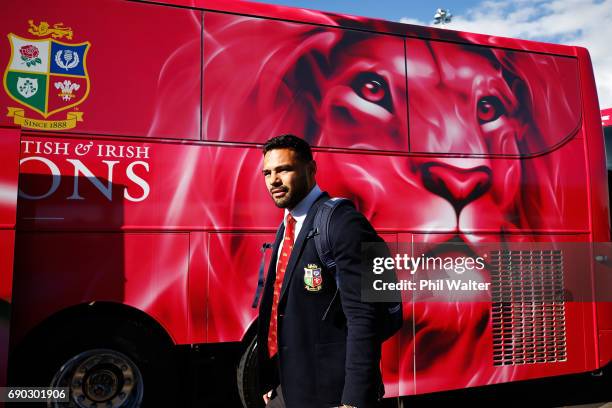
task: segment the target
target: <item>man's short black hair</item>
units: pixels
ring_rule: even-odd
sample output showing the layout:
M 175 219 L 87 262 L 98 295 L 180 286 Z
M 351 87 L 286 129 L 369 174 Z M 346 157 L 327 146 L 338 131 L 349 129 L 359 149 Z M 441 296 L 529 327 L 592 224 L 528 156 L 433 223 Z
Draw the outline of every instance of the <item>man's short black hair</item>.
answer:
M 305 163 L 308 163 L 313 160 L 311 148 L 309 144 L 303 139 L 291 134 L 283 134 L 270 139 L 263 145 L 263 152 L 264 156 L 269 150 L 288 148 L 294 150 L 296 153 L 297 157 Z

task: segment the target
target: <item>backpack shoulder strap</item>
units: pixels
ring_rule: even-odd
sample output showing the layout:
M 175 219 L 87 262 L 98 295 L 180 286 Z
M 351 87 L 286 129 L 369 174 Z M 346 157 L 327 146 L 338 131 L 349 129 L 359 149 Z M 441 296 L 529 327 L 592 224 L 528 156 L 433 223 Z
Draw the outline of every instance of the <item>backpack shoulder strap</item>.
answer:
M 331 248 L 329 230 L 333 213 L 336 208 L 343 204 L 354 205 L 351 201 L 345 198 L 338 197 L 329 199 L 319 206 L 315 215 L 314 222 L 314 241 L 318 256 L 322 263 L 329 269 L 334 272 L 336 283 L 336 291 L 332 299 L 326 309 L 322 317 L 323 322 L 326 318 L 332 306 L 338 297 L 340 284 L 338 274 L 335 273 L 336 263 Z
M 252 308 L 256 309 L 259 305 L 260 296 L 264 288 L 265 283 L 264 276 L 265 260 L 266 250 L 273 248 L 273 243 L 263 243 L 261 250 L 262 256 L 258 272 L 258 281 L 254 297 L 252 304 Z M 282 221 L 277 230 L 276 236 L 275 238 L 275 242 L 280 239 L 279 235 L 284 223 Z
M 319 257 L 322 263 L 329 269 L 335 268 L 336 264 L 332 254 L 330 239 L 329 234 L 329 229 L 333 213 L 336 208 L 345 203 L 352 205 L 351 201 L 345 198 L 335 197 L 326 201 L 319 206 L 315 215 L 314 222 L 314 230 L 315 228 L 314 238 L 315 246 Z

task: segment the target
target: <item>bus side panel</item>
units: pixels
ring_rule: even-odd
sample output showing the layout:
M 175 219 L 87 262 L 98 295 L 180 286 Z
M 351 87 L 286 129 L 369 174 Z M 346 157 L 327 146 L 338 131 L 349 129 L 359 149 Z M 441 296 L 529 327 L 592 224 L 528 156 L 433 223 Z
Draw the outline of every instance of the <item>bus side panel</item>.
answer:
M 416 310 L 417 306 L 414 301 L 414 293 L 411 291 L 402 291 L 402 302 L 404 322 L 397 335 L 383 345 L 383 352 L 391 346 L 396 353 L 396 365 L 387 364 L 387 369 L 383 374 L 385 381 L 390 376 L 398 380 L 397 396 L 416 395 L 416 377 L 415 364 L 416 360 L 415 351 L 415 327 L 418 322 L 413 318 L 419 314 Z M 398 233 L 398 245 L 397 249 L 400 254 L 404 253 L 410 256 L 415 256 L 413 249 L 413 242 L 414 238 L 413 234 L 407 233 Z M 402 276 L 401 272 L 398 272 L 398 279 L 407 279 L 412 281 L 416 280 L 414 276 L 407 274 Z M 392 370 L 389 374 L 389 367 L 395 367 L 397 371 Z M 391 343 L 395 340 L 396 344 Z M 385 382 L 386 392 L 387 386 Z
M 99 157 L 95 154 L 79 156 L 74 151 L 80 145 L 89 145 L 90 140 L 45 138 L 31 136 L 30 141 L 69 143 L 67 156 L 53 151 L 56 145 L 50 145 L 51 153 L 31 151 L 23 156 L 49 159 L 58 169 L 57 188 L 44 199 L 21 199 L 19 224 L 26 230 L 60 230 L 98 229 L 102 231 L 161 228 L 168 230 L 183 228 L 209 229 L 220 232 L 269 233 L 275 230 L 282 216 L 281 211 L 273 207 L 261 178 L 261 153 L 258 147 L 177 145 L 173 144 L 131 143 L 120 141 L 91 141 L 93 152 L 132 147 L 137 157 Z M 470 234 L 495 235 L 502 229 L 510 233 L 546 230 L 585 233 L 587 200 L 584 183 L 585 174 L 579 165 L 569 171 L 560 163 L 581 160 L 582 139 L 575 139 L 550 154 L 532 160 L 471 158 L 461 160 L 465 168 L 490 168 L 493 186 L 461 212 L 461 232 L 465 238 Z M 321 176 L 333 173 L 334 177 L 319 176 L 320 186 L 334 196 L 350 197 L 380 231 L 407 230 L 430 232 L 442 241 L 456 236 L 457 214 L 447 198 L 424 179 L 422 169 L 455 165 L 460 162 L 451 158 L 317 151 L 315 155 Z M 254 310 L 249 313 L 262 242 L 238 241 L 233 246 L 230 235 L 212 234 L 209 246 L 211 267 L 210 302 L 209 342 L 239 339 L 254 317 Z M 53 185 L 52 166 L 38 158 L 22 164 L 22 176 L 31 178 L 24 192 L 31 196 L 46 195 Z M 544 204 L 556 210 L 530 216 L 529 212 Z M 148 194 L 128 171 L 131 164 L 136 175 L 146 182 Z M 85 177 L 83 168 L 76 160 L 98 177 L 98 184 Z M 241 299 L 240 305 L 229 308 L 223 306 L 228 298 Z M 432 360 L 444 359 L 445 353 L 434 352 Z M 113 188 L 109 191 L 104 190 L 112 174 Z M 231 286 L 226 286 L 226 276 L 234 276 Z M 542 192 L 549 194 L 545 201 L 537 199 Z M 550 180 L 562 181 L 562 185 L 550 184 Z M 494 376 L 490 381 L 505 381 Z M 75 169 L 79 169 L 79 177 L 74 177 Z M 401 362 L 410 356 L 401 355 Z
M 14 309 L 11 344 L 15 346 L 28 331 L 50 316 L 72 306 L 95 302 L 111 302 L 129 305 L 148 314 L 160 323 L 175 343 L 188 343 L 187 311 L 188 303 L 187 295 L 188 273 L 189 235 L 184 233 L 149 233 L 39 232 L 21 232 L 17 233 L 15 278 L 14 283 Z
M 608 365 L 612 360 L 612 244 L 611 242 L 593 244 L 593 255 L 596 260 L 594 263 L 594 302 L 596 317 L 596 326 L 594 330 L 595 335 L 590 336 L 598 341 L 598 358 L 596 358 L 598 366 L 601 367 Z
M 11 316 L 14 248 L 16 211 L 18 184 L 18 169 L 19 153 L 20 131 L 16 129 L 0 128 L 0 166 L 0 387 L 6 386 L 6 372 L 9 341 L 9 332 Z
M 604 367 L 609 364 L 612 359 L 612 330 L 600 330 L 598 339 L 599 341 L 599 363 L 600 367 Z
M 192 343 L 207 343 L 207 332 L 208 312 L 207 308 L 208 296 L 209 275 L 208 238 L 206 233 L 201 231 L 193 231 L 189 233 L 190 238 L 189 247 L 190 254 L 189 263 L 189 277 L 188 290 L 189 306 L 188 310 L 189 314 L 189 328 L 188 341 Z
M 401 345 L 403 350 L 415 349 L 416 394 L 420 394 L 438 391 L 524 380 L 581 372 L 594 369 L 595 346 L 590 335 L 594 326 L 590 302 L 572 301 L 567 294 L 576 293 L 577 297 L 584 293 L 584 287 L 590 287 L 589 270 L 584 268 L 585 255 L 589 253 L 589 235 L 517 235 L 506 236 L 504 240 L 510 248 L 524 248 L 523 257 L 507 261 L 505 268 L 512 268 L 517 286 L 503 285 L 499 296 L 516 299 L 512 302 L 490 299 L 494 292 L 462 291 L 460 300 L 445 301 L 445 297 L 456 295 L 447 291 L 436 292 L 415 304 L 414 315 L 417 320 L 415 333 L 411 343 Z M 560 250 L 559 263 L 562 273 L 555 278 L 538 278 L 538 276 L 549 276 L 545 266 L 550 258 L 540 258 L 536 249 L 547 248 Z M 544 279 L 547 285 L 558 285 L 566 290 L 565 301 L 529 301 L 539 291 Z M 507 246 L 494 244 L 500 238 L 493 236 L 479 238 L 474 250 L 487 258 L 488 249 L 499 249 Z M 435 237 L 415 233 L 415 254 L 420 254 L 425 248 L 446 247 L 436 243 Z M 460 276 L 481 282 L 492 282 L 495 275 L 494 263 L 482 272 L 473 270 Z M 447 253 L 436 250 L 437 257 L 452 256 L 452 252 Z M 429 279 L 435 279 L 436 275 L 429 272 Z
M 268 195 L 261 177 L 262 154 L 258 147 L 222 147 L 165 143 L 150 143 L 87 139 L 70 139 L 29 135 L 22 145 L 21 175 L 23 188 L 19 206 L 18 223 L 20 229 L 108 231 L 139 229 L 159 230 L 196 229 L 229 230 L 239 228 L 260 228 L 275 229 L 282 214 L 280 210 L 270 208 Z
M 266 189 L 260 176 L 262 157 L 259 147 L 223 147 L 80 139 L 59 139 L 31 135 L 23 143 L 21 171 L 24 182 L 18 222 L 21 229 L 53 229 L 57 227 L 81 230 L 114 230 L 118 228 L 178 229 L 199 228 L 222 230 L 258 228 L 276 229 L 279 211 L 270 211 Z M 576 139 L 568 143 L 545 161 L 532 159 L 527 160 L 478 158 L 464 160 L 466 177 L 480 177 L 493 185 L 481 198 L 463 209 L 463 230 L 496 233 L 503 229 L 508 232 L 543 231 L 586 231 L 588 208 L 584 183 L 585 171 L 578 166 L 570 170 L 560 164 L 571 160 L 581 160 L 579 154 L 582 144 Z M 352 198 L 378 229 L 426 229 L 433 232 L 452 231 L 456 225 L 454 205 L 446 199 L 442 183 L 430 183 L 434 166 L 443 177 L 453 177 L 454 158 L 370 154 L 322 151 L 315 153 L 321 175 L 334 174 L 334 178 L 320 176 L 320 182 L 334 194 Z M 563 179 L 563 186 L 554 183 L 550 189 L 543 186 Z M 62 218 L 60 224 L 53 217 Z
M 610 242 L 610 226 L 609 221 L 610 211 L 607 178 L 606 157 L 601 119 L 595 82 L 591 61 L 587 50 L 576 46 L 576 51 L 579 57 L 580 78 L 581 82 L 583 114 L 583 127 L 586 135 L 587 151 L 589 170 L 591 197 L 591 213 L 594 242 Z
M 209 233 L 209 260 L 208 323 L 207 327 L 208 341 L 213 342 L 241 341 L 246 332 L 256 319 L 258 310 L 251 307 L 253 301 L 258 279 L 257 275 L 262 259 L 262 247 L 264 243 L 274 243 L 275 233 L 268 233 Z M 267 275 L 271 254 L 271 250 L 265 251 L 264 274 Z
M 584 111 L 584 123 L 585 131 L 589 136 L 587 140 L 591 197 L 591 211 L 593 234 L 593 242 L 598 243 L 610 241 L 610 208 L 609 203 L 608 180 L 602 125 L 595 82 L 591 60 L 588 52 L 585 48 L 575 47 L 580 61 L 580 74 L 582 85 L 582 104 Z M 597 303 L 595 303 L 593 312 L 596 316 L 599 330 L 610 330 L 612 326 L 612 302 L 609 296 L 599 298 Z M 611 290 L 609 275 L 611 265 L 596 265 L 596 274 L 595 291 Z M 595 331 L 593 337 L 605 340 L 599 344 L 599 362 L 606 360 L 603 364 L 610 362 L 609 356 L 612 352 L 609 341 L 605 341 L 607 334 Z M 595 255 L 605 255 L 612 259 L 612 251 L 607 250 L 605 254 L 595 253 Z

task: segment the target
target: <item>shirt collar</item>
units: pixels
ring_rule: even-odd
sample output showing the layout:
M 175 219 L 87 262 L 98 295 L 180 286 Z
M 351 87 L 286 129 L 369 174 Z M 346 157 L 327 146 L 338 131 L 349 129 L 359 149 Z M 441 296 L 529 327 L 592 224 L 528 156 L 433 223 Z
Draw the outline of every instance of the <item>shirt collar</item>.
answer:
M 290 211 L 286 208 L 284 212 L 284 217 L 285 221 L 288 213 L 290 213 L 295 218 L 297 222 L 302 222 L 305 218 L 309 210 L 316 200 L 322 193 L 322 191 L 316 183 L 315 185 L 305 197 Z

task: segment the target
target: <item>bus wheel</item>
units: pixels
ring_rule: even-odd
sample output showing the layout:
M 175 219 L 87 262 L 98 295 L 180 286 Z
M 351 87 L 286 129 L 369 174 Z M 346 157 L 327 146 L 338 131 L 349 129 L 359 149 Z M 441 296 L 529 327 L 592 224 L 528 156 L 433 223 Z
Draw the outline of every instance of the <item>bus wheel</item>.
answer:
M 10 375 L 9 382 L 16 386 L 67 387 L 69 391 L 69 402 L 58 402 L 55 407 L 79 407 L 137 408 L 141 406 L 177 406 L 178 373 L 171 344 L 143 321 L 123 320 L 90 317 L 86 319 L 77 319 L 54 325 L 53 330 L 43 330 L 17 347 L 9 362 Z
M 244 408 L 257 408 L 264 407 L 263 399 L 257 388 L 257 342 L 255 337 L 248 345 L 241 358 L 237 370 L 237 378 L 238 390 L 241 401 Z
M 142 376 L 137 366 L 129 357 L 115 350 L 107 349 L 95 349 L 78 353 L 62 365 L 53 378 L 50 387 L 66 387 L 70 389 L 71 398 L 78 406 L 87 407 L 97 406 L 112 407 L 138 407 L 142 403 L 144 386 Z M 57 407 L 62 406 L 62 403 L 55 403 Z

